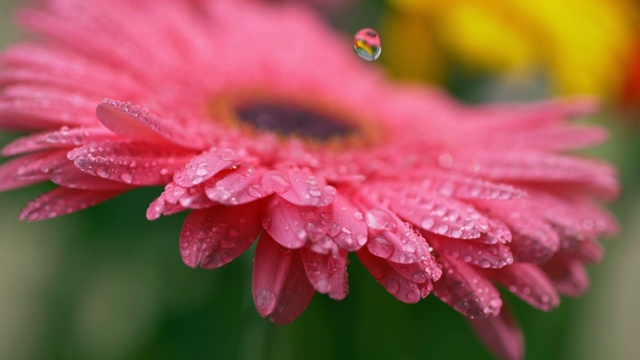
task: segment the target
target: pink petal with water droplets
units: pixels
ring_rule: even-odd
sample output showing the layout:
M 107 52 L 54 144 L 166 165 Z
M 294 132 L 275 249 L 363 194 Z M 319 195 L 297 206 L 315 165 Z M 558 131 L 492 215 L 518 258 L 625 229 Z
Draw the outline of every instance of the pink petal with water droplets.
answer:
M 56 169 L 70 162 L 66 157 L 66 150 L 58 150 L 56 151 L 49 151 L 32 154 L 25 156 L 29 161 L 24 161 L 22 166 L 18 167 L 15 175 L 17 180 L 25 181 L 40 180 L 48 177 L 50 173 Z
M 409 224 L 402 221 L 394 214 L 386 210 L 378 208 L 368 211 L 365 215 L 365 220 L 369 229 L 368 234 L 367 248 L 370 253 L 393 262 L 404 264 L 412 263 L 426 259 L 430 256 L 429 247 L 425 239 Z
M 106 99 L 96 107 L 96 114 L 101 123 L 110 130 L 116 133 L 133 140 L 138 140 L 163 144 L 169 143 L 169 140 L 159 134 L 141 122 L 141 118 L 148 116 L 148 110 L 140 106 L 131 104 L 131 103 L 108 99 Z
M 605 163 L 584 159 L 545 153 L 512 151 L 511 152 L 497 151 L 480 153 L 476 152 L 473 156 L 459 155 L 455 157 L 451 169 L 471 174 L 492 180 L 499 180 L 533 182 L 565 183 L 569 185 L 582 186 L 600 196 L 607 198 L 615 198 L 619 191 L 615 169 Z M 555 187 L 561 184 L 554 184 Z
M 7 145 L 2 151 L 2 155 L 7 156 L 49 149 L 66 148 L 74 146 L 80 146 L 92 141 L 105 140 L 116 137 L 114 134 L 103 128 L 80 127 L 71 129 L 64 127 L 57 131 L 40 133 L 20 138 Z
M 183 187 L 190 187 L 195 186 L 211 178 L 222 170 L 230 168 L 239 163 L 239 161 L 234 151 L 230 149 L 217 148 L 213 148 L 200 154 L 187 163 L 182 170 L 177 172 L 173 178 L 175 183 Z
M 545 126 L 538 123 L 525 131 L 521 128 L 517 128 L 513 121 L 509 121 L 501 126 L 492 128 L 472 129 L 465 131 L 469 136 L 467 138 L 469 142 L 467 145 L 485 149 L 494 149 L 498 150 L 513 149 L 527 149 L 525 150 L 537 149 L 549 151 L 562 151 L 575 150 L 598 144 L 607 139 L 607 133 L 604 129 L 593 126 L 581 126 L 581 127 L 552 124 Z M 474 130 L 478 130 L 491 133 L 491 136 L 478 136 L 477 131 L 474 135 Z
M 183 205 L 168 203 L 165 200 L 165 194 L 163 193 L 155 200 L 151 203 L 147 210 L 146 214 L 147 220 L 154 220 L 158 219 L 162 215 L 170 215 L 178 213 L 182 211 L 188 210 L 189 209 L 182 206 Z M 204 207 L 210 207 L 211 205 Z
M 550 279 L 560 294 L 572 297 L 577 297 L 583 294 L 589 286 L 589 278 L 584 266 L 580 261 L 566 257 L 561 254 L 558 254 L 548 262 L 540 266 L 542 269 Z
M 560 302 L 559 297 L 553 285 L 547 276 L 535 265 L 522 263 L 517 263 L 510 266 L 497 270 L 487 270 L 488 276 L 494 279 L 502 284 L 511 292 L 531 305 L 541 310 L 548 311 L 558 306 Z
M 179 169 L 188 161 L 190 154 L 183 150 L 158 147 L 150 147 L 147 143 L 122 141 L 118 142 L 106 141 L 99 143 L 92 143 L 69 151 L 68 158 L 81 170 L 93 176 L 133 185 L 144 185 L 149 186 L 165 184 L 170 181 L 173 173 Z
M 0 165 L 0 191 L 2 191 L 19 188 L 46 180 L 48 177 L 47 173 L 38 172 L 39 176 L 34 176 L 27 178 L 22 178 L 19 176 L 20 170 L 27 166 L 32 164 L 37 161 L 41 160 L 44 156 L 44 154 L 37 153 L 35 154 L 31 154 L 12 159 Z
M 483 268 L 501 268 L 513 264 L 513 256 L 508 246 L 503 244 L 484 244 L 476 242 L 439 237 L 434 237 L 429 239 L 431 244 L 439 253 L 443 253 L 453 258 L 468 264 Z
M 604 250 L 602 246 L 594 240 L 587 239 L 580 241 L 574 252 L 570 256 L 574 257 L 580 261 L 586 263 L 593 263 L 600 262 L 604 256 Z
M 165 186 L 164 196 L 164 200 L 169 204 L 179 205 L 184 208 L 193 209 L 200 209 L 219 205 L 207 197 L 205 191 L 206 184 L 202 184 L 186 188 L 180 186 L 173 182 L 171 182 Z M 166 211 L 164 215 L 168 215 Z
M 434 257 L 432 256 L 424 260 L 409 264 L 400 264 L 393 262 L 387 262 L 393 269 L 408 280 L 420 284 L 437 281 L 442 276 L 442 271 Z
M 340 196 L 333 203 L 333 221 L 326 233 L 331 237 L 331 239 L 342 248 L 351 252 L 360 249 L 367 242 L 367 227 L 364 221 L 364 214 L 356 207 L 344 198 Z
M 493 214 L 500 217 L 509 227 L 512 233 L 512 240 L 510 244 L 514 257 L 517 262 L 528 262 L 543 263 L 547 261 L 558 251 L 560 244 L 560 239 L 556 231 L 544 220 L 535 213 L 531 207 L 528 206 L 529 202 L 514 202 L 502 207 L 493 204 L 492 210 Z
M 312 299 L 315 292 L 306 275 L 301 257 L 300 252 L 284 248 L 277 244 L 267 233 L 263 233 L 256 247 L 253 270 L 252 292 L 255 306 L 260 315 L 268 318 L 275 323 L 282 324 L 288 323 L 296 319 L 306 308 Z
M 295 249 L 303 247 L 309 240 L 322 238 L 326 233 L 333 215 L 331 207 L 320 208 L 316 207 L 302 207 L 294 205 L 277 196 L 273 196 L 268 205 L 267 210 L 267 217 L 271 219 L 269 224 L 264 228 L 280 245 L 290 249 Z
M 294 204 L 302 206 L 313 206 L 322 207 L 327 206 L 333 202 L 337 196 L 337 192 L 334 187 L 327 185 L 325 180 L 314 175 L 307 169 L 287 169 L 282 171 L 274 171 L 266 174 L 263 180 L 263 184 L 266 190 L 277 192 L 281 197 Z
M 469 320 L 470 325 L 474 330 L 476 334 L 493 354 L 499 359 L 506 360 L 521 360 L 524 356 L 524 337 L 519 326 L 513 319 L 511 315 L 504 307 L 498 316 Z
M 47 219 L 64 215 L 96 205 L 121 194 L 122 190 L 109 191 L 77 190 L 60 187 L 33 200 L 22 211 L 19 216 L 20 220 L 34 221 Z
M 49 176 L 50 180 L 54 183 L 61 186 L 74 189 L 91 190 L 98 190 L 102 191 L 109 190 L 125 190 L 134 188 L 134 186 L 97 177 L 88 174 L 78 169 L 71 161 L 67 161 L 67 162 L 58 167 L 51 172 Z
M 147 209 L 146 214 L 146 218 L 151 221 L 154 220 L 158 219 L 163 213 L 165 209 L 166 202 L 165 201 L 165 197 L 164 193 L 163 193 L 151 203 Z
M 393 268 L 388 262 L 381 258 L 371 254 L 367 249 L 363 248 L 357 252 L 357 256 L 365 267 L 371 274 L 388 292 L 399 300 L 406 303 L 416 303 L 422 298 L 426 297 L 432 289 L 432 284 L 428 281 L 418 283 L 412 280 L 408 279 Z
M 261 228 L 257 215 L 257 209 L 251 205 L 229 207 L 225 206 L 219 206 L 203 210 L 194 210 L 190 212 L 185 221 L 180 236 L 180 252 L 183 260 L 189 267 L 195 267 L 199 265 L 203 268 L 211 269 L 220 267 L 230 262 L 249 248 L 260 232 Z
M 425 175 L 425 180 L 421 181 L 420 186 L 404 186 L 400 189 L 405 189 L 409 188 L 415 193 L 426 191 L 439 194 L 442 196 L 464 199 L 497 200 L 510 200 L 528 196 L 526 192 L 511 185 L 492 182 L 475 177 L 461 176 L 454 173 L 435 170 L 430 169 Z
M 439 261 L 443 267 L 443 275 L 434 285 L 434 293 L 444 302 L 459 312 L 472 319 L 484 318 L 498 315 L 502 306 L 502 301 L 498 292 L 491 282 L 474 270 L 471 266 L 440 253 Z
M 174 119 L 161 117 L 140 106 L 115 100 L 107 99 L 97 107 L 97 115 L 100 121 L 108 128 L 117 133 L 130 138 L 161 143 L 171 142 L 189 149 L 200 150 L 209 148 L 213 139 L 217 138 L 214 130 L 203 121 L 195 127 L 196 131 L 189 127 L 182 127 L 184 122 Z
M 224 175 L 212 185 L 206 187 L 206 196 L 213 201 L 228 205 L 235 205 L 242 204 L 254 201 L 270 195 L 262 186 L 261 181 L 263 170 L 257 170 L 253 167 L 249 165 L 239 165 L 237 169 Z
M 29 44 L 13 45 L 3 53 L 1 58 L 2 64 L 12 71 L 0 73 L 0 84 L 4 85 L 15 84 L 36 84 L 43 85 L 53 88 L 67 89 L 103 97 L 107 94 L 134 94 L 144 90 L 133 78 L 129 73 L 113 71 L 98 62 L 89 60 L 81 55 L 65 51 L 57 47 L 44 48 L 40 46 Z M 91 81 L 85 81 L 90 76 Z
M 323 255 L 306 248 L 302 248 L 300 252 L 305 271 L 308 279 L 317 292 L 329 295 L 332 299 L 341 300 L 345 298 L 348 292 L 347 259 L 347 252 L 343 250 L 334 255 L 332 254 Z
M 391 209 L 402 218 L 429 232 L 456 239 L 470 239 L 479 238 L 491 230 L 489 220 L 469 204 L 453 199 L 440 196 L 434 193 L 408 189 L 395 194 L 390 203 Z
M 4 130 L 25 131 L 35 131 L 56 128 L 63 126 L 74 126 L 91 125 L 95 123 L 95 116 L 84 109 L 80 109 L 68 102 L 62 101 L 46 101 L 30 99 L 16 99 L 8 100 L 0 100 L 0 125 Z

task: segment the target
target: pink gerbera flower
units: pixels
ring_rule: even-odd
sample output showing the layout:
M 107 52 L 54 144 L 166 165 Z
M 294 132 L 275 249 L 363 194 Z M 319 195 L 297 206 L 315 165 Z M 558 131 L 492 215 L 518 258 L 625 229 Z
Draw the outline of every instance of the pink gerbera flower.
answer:
M 257 5 L 239 1 L 103 0 L 51 0 L 42 9 L 19 12 L 19 22 L 42 38 L 43 42 L 19 44 L 5 51 L 1 61 L 0 126 L 6 130 L 33 132 L 7 145 L 2 154 L 14 157 L 0 168 L 0 189 L 6 190 L 48 180 L 60 186 L 30 203 L 19 217 L 31 221 L 64 215 L 101 202 L 137 187 L 164 185 L 165 189 L 147 210 L 148 219 L 190 210 L 180 234 L 180 252 L 186 265 L 217 268 L 233 260 L 257 240 L 253 272 L 253 299 L 259 313 L 277 323 L 291 322 L 304 311 L 316 291 L 339 300 L 347 295 L 347 254 L 353 251 L 375 279 L 400 301 L 412 304 L 432 293 L 469 318 L 483 340 L 499 356 L 512 359 L 522 356 L 522 336 L 503 306 L 496 283 L 543 311 L 559 305 L 558 293 L 577 297 L 588 285 L 584 264 L 599 260 L 602 254 L 597 238 L 615 233 L 616 223 L 595 201 L 615 197 L 618 192 L 615 170 L 602 162 L 561 153 L 597 143 L 606 135 L 598 127 L 570 126 L 565 119 L 592 110 L 586 102 L 551 102 L 522 106 L 463 107 L 432 89 L 396 85 L 353 55 L 349 41 L 328 31 L 312 14 L 298 7 Z

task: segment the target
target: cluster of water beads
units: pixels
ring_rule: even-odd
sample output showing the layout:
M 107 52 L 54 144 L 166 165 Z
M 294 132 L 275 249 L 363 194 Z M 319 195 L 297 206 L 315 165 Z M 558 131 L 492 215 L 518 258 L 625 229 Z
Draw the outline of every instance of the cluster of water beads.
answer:
M 357 55 L 363 59 L 369 61 L 374 61 L 378 59 L 381 53 L 381 44 L 379 34 L 374 30 L 370 28 L 363 28 L 356 33 L 354 37 L 354 50 Z

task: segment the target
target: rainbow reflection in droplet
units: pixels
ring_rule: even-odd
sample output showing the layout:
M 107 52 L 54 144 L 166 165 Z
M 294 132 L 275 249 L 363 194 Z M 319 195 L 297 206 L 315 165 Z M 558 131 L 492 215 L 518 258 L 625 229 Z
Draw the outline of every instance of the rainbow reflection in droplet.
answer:
M 378 59 L 381 53 L 381 44 L 379 34 L 374 30 L 370 28 L 365 28 L 360 30 L 355 34 L 354 39 L 354 50 L 357 55 L 361 58 L 368 61 L 373 61 Z

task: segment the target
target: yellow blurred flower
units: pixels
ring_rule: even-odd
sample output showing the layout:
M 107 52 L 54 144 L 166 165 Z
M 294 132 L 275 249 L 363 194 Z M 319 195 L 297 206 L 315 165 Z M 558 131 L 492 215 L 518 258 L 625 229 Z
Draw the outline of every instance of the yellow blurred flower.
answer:
M 554 91 L 561 94 L 598 94 L 608 97 L 619 93 L 623 81 L 625 63 L 632 52 L 636 37 L 640 35 L 639 6 L 636 0 L 388 0 L 391 10 L 385 20 L 385 39 L 386 61 L 391 71 L 401 77 L 435 81 L 442 80 L 443 64 L 454 62 L 474 71 L 493 72 L 509 75 L 520 75 L 542 70 L 548 73 Z

